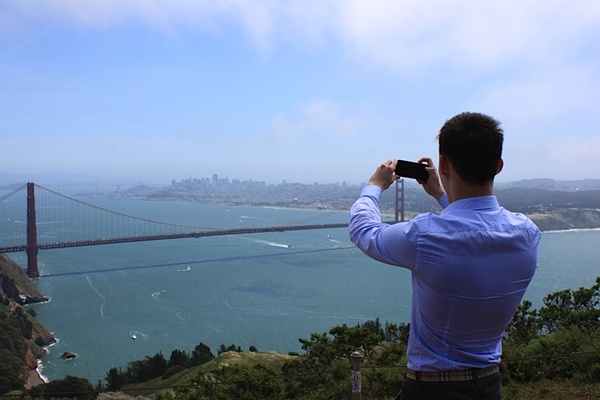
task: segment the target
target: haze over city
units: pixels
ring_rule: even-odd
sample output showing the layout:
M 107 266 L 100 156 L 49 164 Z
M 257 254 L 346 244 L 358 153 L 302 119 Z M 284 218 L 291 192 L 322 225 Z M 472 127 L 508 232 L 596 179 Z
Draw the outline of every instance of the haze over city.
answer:
M 500 2 L 454 1 L 246 1 L 236 0 L 214 1 L 96 1 L 2 0 L 0 6 L 0 136 L 4 148 L 0 184 L 21 180 L 118 180 L 168 184 L 173 179 L 218 175 L 232 179 L 253 179 L 270 182 L 365 182 L 380 162 L 390 158 L 418 159 L 429 155 L 437 162 L 436 134 L 446 119 L 462 111 L 486 112 L 501 121 L 505 130 L 504 167 L 498 181 L 544 178 L 563 180 L 600 178 L 600 115 L 598 111 L 600 79 L 600 4 L 594 1 L 504 1 Z

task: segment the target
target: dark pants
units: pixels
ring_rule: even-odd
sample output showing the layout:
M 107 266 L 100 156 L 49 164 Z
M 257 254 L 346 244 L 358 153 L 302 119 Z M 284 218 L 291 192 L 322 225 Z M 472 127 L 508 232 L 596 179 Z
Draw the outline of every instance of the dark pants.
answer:
M 502 380 L 500 372 L 487 377 L 467 381 L 447 382 L 424 382 L 406 378 L 405 377 L 402 390 L 394 400 L 500 400 Z

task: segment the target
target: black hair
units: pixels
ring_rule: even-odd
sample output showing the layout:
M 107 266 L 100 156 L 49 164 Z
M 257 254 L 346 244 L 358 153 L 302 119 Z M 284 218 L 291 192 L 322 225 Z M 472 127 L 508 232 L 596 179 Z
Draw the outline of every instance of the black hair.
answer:
M 480 113 L 464 112 L 453 117 L 445 122 L 438 135 L 439 149 L 439 154 L 449 159 L 458 175 L 464 180 L 470 183 L 482 185 L 494 179 L 502 155 L 503 137 L 503 131 L 498 121 L 491 117 Z

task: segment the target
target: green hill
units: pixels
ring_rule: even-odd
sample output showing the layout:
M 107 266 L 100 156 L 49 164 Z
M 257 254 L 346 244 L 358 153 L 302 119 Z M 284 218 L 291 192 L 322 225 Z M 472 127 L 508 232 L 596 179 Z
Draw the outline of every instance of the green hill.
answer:
M 28 303 L 45 300 L 44 296 L 31 284 L 23 269 L 4 254 L 0 254 L 0 357 L 2 361 L 0 367 L 0 393 L 4 393 L 12 389 L 19 389 L 25 386 L 33 371 L 37 368 L 37 360 L 46 355 L 46 351 L 43 347 L 56 342 L 51 334 L 35 317 L 35 313 L 31 311 L 26 312 L 23 306 Z

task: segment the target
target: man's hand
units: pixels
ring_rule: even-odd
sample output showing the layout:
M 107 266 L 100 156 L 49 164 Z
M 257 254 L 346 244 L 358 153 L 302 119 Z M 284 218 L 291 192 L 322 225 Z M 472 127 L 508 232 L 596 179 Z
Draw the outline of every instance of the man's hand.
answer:
M 419 184 L 421 184 L 426 192 L 437 200 L 442 196 L 445 192 L 442 186 L 441 187 L 439 176 L 437 170 L 434 165 L 433 161 L 429 158 L 424 157 L 418 160 L 419 163 L 426 162 L 428 166 L 425 168 L 429 175 L 427 181 L 418 180 Z
M 395 171 L 397 160 L 387 160 L 377 168 L 377 169 L 370 179 L 369 184 L 377 185 L 384 191 L 395 181 L 400 178 L 398 175 L 395 175 Z

